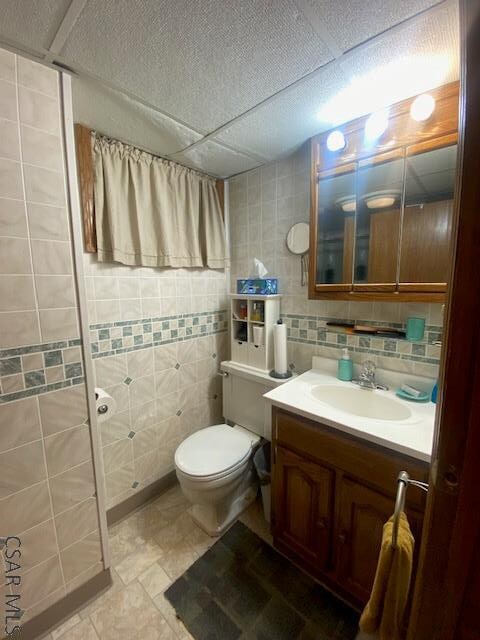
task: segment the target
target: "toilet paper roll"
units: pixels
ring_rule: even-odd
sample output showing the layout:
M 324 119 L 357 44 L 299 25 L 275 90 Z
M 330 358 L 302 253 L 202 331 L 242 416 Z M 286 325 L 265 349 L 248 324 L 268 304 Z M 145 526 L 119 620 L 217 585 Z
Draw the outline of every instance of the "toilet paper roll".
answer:
M 116 411 L 116 403 L 115 399 L 110 396 L 107 392 L 100 388 L 95 388 L 97 418 L 97 421 L 100 423 L 104 422 L 114 415 Z
M 281 323 L 274 324 L 274 372 L 278 375 L 285 375 L 287 372 L 287 328 L 285 324 Z

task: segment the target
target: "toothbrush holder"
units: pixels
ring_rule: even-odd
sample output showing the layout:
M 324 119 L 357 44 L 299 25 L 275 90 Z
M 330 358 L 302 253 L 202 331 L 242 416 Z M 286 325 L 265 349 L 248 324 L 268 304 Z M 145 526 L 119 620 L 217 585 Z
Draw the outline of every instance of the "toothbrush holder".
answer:
M 423 340 L 425 331 L 425 318 L 419 318 L 413 317 L 407 319 L 406 326 L 406 340 L 413 342 L 417 342 Z

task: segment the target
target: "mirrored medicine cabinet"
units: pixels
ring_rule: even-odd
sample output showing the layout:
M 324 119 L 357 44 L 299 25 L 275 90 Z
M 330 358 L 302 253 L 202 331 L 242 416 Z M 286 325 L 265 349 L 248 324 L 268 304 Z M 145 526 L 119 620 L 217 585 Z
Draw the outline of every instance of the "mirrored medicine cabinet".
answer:
M 409 115 L 413 98 L 390 106 L 388 128 L 374 144 L 365 140 L 365 117 L 341 126 L 346 141 L 344 148 L 332 153 L 327 146 L 328 133 L 312 138 L 311 221 L 309 297 L 322 299 L 440 301 L 444 299 L 450 259 L 450 244 L 454 211 L 453 204 L 456 174 L 458 107 L 458 83 L 452 83 L 429 93 L 435 98 L 435 110 L 428 120 L 417 122 Z

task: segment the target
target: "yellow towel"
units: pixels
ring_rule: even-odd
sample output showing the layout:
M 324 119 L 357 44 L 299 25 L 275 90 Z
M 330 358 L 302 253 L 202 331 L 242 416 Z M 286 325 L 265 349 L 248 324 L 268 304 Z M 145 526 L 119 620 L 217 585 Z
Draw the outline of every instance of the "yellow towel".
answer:
M 373 587 L 370 599 L 365 608 L 360 619 L 360 630 L 365 633 L 379 632 L 380 640 L 401 640 L 405 637 L 404 614 L 407 603 L 412 569 L 414 541 L 406 515 L 401 512 L 396 549 L 392 548 L 393 517 L 392 516 L 384 526 L 380 554 Z

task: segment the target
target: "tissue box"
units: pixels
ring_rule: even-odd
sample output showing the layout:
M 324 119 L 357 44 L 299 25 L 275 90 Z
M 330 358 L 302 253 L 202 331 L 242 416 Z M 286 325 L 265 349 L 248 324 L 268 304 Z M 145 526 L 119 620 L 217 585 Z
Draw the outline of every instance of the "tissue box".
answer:
M 252 278 L 250 279 L 237 279 L 237 294 L 250 295 L 273 295 L 278 293 L 278 280 L 273 278 L 259 279 Z

